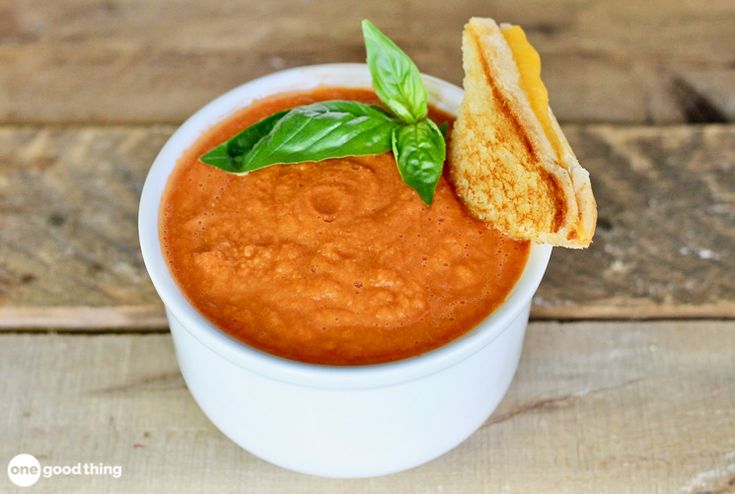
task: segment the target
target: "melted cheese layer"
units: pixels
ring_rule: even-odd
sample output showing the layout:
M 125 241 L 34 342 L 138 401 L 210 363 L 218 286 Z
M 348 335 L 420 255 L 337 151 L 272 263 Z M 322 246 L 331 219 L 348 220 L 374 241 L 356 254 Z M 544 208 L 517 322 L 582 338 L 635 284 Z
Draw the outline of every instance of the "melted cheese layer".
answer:
M 561 163 L 562 147 L 557 135 L 552 126 L 549 114 L 549 101 L 548 92 L 541 78 L 541 62 L 539 54 L 527 39 L 523 29 L 519 26 L 502 27 L 502 32 L 511 49 L 512 53 L 520 74 L 521 85 L 529 100 L 531 107 L 541 124 L 545 134 Z

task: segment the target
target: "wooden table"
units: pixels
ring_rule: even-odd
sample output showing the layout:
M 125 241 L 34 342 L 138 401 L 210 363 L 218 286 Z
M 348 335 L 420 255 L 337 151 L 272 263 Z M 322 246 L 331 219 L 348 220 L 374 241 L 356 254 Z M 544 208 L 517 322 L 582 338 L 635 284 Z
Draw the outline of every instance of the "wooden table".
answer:
M 56 1 L 1 1 L 0 6 L 0 448 L 1 469 L 15 453 L 30 452 L 44 464 L 91 462 L 123 465 L 123 477 L 76 477 L 43 479 L 27 492 L 427 492 L 607 492 L 735 493 L 735 125 L 735 5 L 731 0 L 685 1 L 537 2 L 442 1 L 304 2 L 296 0 L 217 5 L 209 2 Z M 423 71 L 460 82 L 459 36 L 462 24 L 473 14 L 521 23 L 540 50 L 554 108 L 582 162 L 591 172 L 600 212 L 596 242 L 587 252 L 557 250 L 536 299 L 520 369 L 506 398 L 486 424 L 464 444 L 443 457 L 413 471 L 373 480 L 339 481 L 296 475 L 265 463 L 239 449 L 212 426 L 193 402 L 178 372 L 162 308 L 144 270 L 137 243 L 136 210 L 144 175 L 157 151 L 179 122 L 208 100 L 235 85 L 271 71 L 295 65 L 364 59 L 358 19 L 370 17 L 413 56 Z M 2 473 L 0 492 L 14 491 Z

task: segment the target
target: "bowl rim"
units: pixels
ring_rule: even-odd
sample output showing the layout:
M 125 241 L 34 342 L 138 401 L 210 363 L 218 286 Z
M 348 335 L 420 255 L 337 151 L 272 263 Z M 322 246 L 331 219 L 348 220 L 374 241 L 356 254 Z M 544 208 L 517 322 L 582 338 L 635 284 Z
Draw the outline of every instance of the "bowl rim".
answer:
M 153 162 L 144 184 L 140 201 L 138 219 L 139 239 L 144 263 L 156 290 L 165 305 L 168 317 L 176 319 L 189 334 L 211 350 L 240 368 L 283 382 L 321 388 L 366 388 L 393 385 L 427 376 L 462 361 L 492 342 L 520 316 L 525 316 L 525 311 L 545 272 L 552 250 L 550 245 L 532 244 L 524 270 L 504 302 L 485 319 L 462 336 L 434 350 L 409 358 L 379 364 L 340 366 L 305 363 L 267 353 L 238 340 L 219 329 L 202 315 L 185 297 L 174 280 L 165 261 L 159 239 L 159 218 L 162 195 L 170 174 L 181 155 L 208 128 L 257 99 L 288 90 L 301 90 L 321 86 L 370 87 L 370 75 L 366 64 L 349 63 L 312 65 L 275 72 L 245 83 L 219 96 L 194 113 L 168 139 Z M 456 115 L 463 93 L 461 88 L 440 79 L 422 74 L 432 105 Z

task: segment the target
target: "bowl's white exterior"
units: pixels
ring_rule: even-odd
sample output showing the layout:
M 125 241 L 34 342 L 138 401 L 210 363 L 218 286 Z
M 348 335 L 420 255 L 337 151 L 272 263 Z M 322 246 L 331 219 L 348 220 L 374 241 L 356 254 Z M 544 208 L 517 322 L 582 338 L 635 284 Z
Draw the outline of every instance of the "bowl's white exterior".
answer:
M 518 365 L 532 297 L 542 277 L 552 251 L 550 246 L 533 245 L 525 270 L 505 303 L 467 335 L 434 351 L 410 359 L 378 365 L 346 367 L 319 366 L 286 360 L 248 347 L 218 330 L 191 306 L 175 284 L 163 258 L 158 233 L 158 212 L 164 186 L 179 157 L 205 130 L 256 99 L 278 92 L 307 89 L 322 85 L 370 87 L 370 75 L 364 64 L 331 64 L 287 70 L 249 82 L 221 96 L 194 114 L 173 134 L 154 162 L 144 186 L 139 213 L 139 232 L 144 261 L 153 282 L 166 307 L 177 356 L 186 384 L 202 410 L 223 433 L 248 451 L 272 463 L 300 472 L 332 477 L 364 477 L 381 475 L 407 469 L 431 460 L 452 449 L 480 427 L 505 394 Z M 462 97 L 461 88 L 425 75 L 425 80 L 432 104 L 455 115 Z

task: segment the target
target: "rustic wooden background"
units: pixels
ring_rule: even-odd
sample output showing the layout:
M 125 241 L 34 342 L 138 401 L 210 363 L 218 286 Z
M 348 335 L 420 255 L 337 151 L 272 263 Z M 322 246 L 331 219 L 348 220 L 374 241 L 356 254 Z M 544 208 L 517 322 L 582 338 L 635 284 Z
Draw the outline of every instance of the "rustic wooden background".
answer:
M 370 1 L 176 2 L 0 0 L 0 397 L 0 463 L 23 451 L 50 465 L 86 461 L 123 464 L 123 478 L 90 477 L 40 480 L 33 492 L 459 492 L 654 492 L 735 493 L 735 124 L 735 1 L 634 1 Z M 585 252 L 557 250 L 533 306 L 533 318 L 518 375 L 500 408 L 477 434 L 450 454 L 410 472 L 367 481 L 333 481 L 292 474 L 251 457 L 224 438 L 198 410 L 180 379 L 160 304 L 144 270 L 137 243 L 136 209 L 145 173 L 158 150 L 177 124 L 201 105 L 231 87 L 274 70 L 314 63 L 364 60 L 358 20 L 368 16 L 408 51 L 423 71 L 460 83 L 459 37 L 462 25 L 473 14 L 522 24 L 541 53 L 552 104 L 582 162 L 591 171 L 600 214 L 595 244 Z M 3 475 L 0 491 L 13 490 Z

